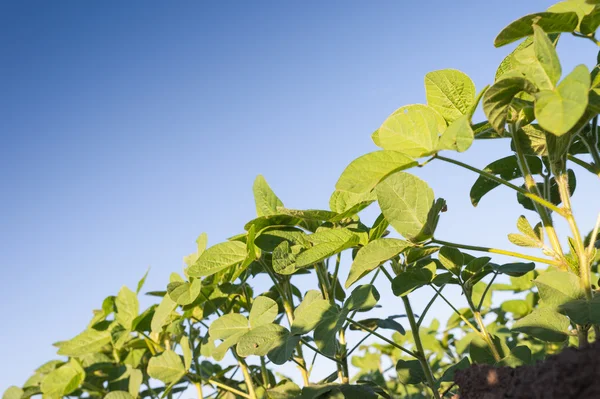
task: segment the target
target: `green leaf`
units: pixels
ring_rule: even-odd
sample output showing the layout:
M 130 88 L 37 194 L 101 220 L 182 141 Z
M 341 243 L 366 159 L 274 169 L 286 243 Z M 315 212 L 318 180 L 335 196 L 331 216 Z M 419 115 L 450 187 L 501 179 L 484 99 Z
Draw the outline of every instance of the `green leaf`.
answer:
M 321 293 L 315 290 L 310 290 L 305 295 L 303 300 L 294 312 L 294 320 L 291 327 L 292 334 L 297 335 L 305 334 L 313 330 L 322 320 L 325 314 L 330 310 L 331 306 L 330 302 L 324 299 Z
M 46 398 L 59 399 L 69 394 L 77 389 L 82 384 L 85 379 L 85 372 L 79 363 L 72 358 L 68 363 L 47 374 L 41 382 L 40 389 Z
M 572 322 L 582 325 L 591 324 L 600 324 L 600 297 L 596 296 L 591 300 L 575 300 L 562 304 L 559 308 L 560 312 L 564 314 L 570 318 Z
M 337 213 L 341 216 L 339 217 L 348 215 L 351 216 L 356 214 L 368 206 L 376 200 L 376 196 L 374 192 L 365 192 L 358 194 L 345 191 L 336 190 L 332 194 L 329 201 L 330 210 Z
M 412 245 L 408 241 L 391 238 L 380 238 L 370 242 L 359 250 L 350 268 L 350 271 L 344 287 L 348 288 L 384 262 L 398 255 Z
M 489 345 L 481 336 L 477 336 L 469 343 L 469 352 L 471 359 L 474 363 L 485 364 L 494 364 L 496 361 Z M 491 340 L 500 356 L 504 357 L 508 355 L 509 349 L 501 338 L 497 336 L 491 335 Z
M 457 371 L 469 368 L 471 364 L 468 357 L 463 357 L 459 362 L 452 365 L 445 370 L 440 380 L 442 382 L 454 382 L 454 376 Z
M 426 381 L 425 373 L 424 372 L 419 361 L 417 360 L 401 360 L 403 359 L 397 361 L 396 368 L 397 373 L 399 382 L 405 385 L 413 385 L 421 383 Z
M 491 86 L 484 95 L 483 100 L 483 109 L 490 123 L 498 133 L 503 134 L 507 120 L 509 108 L 513 100 L 517 94 L 524 92 L 532 94 L 538 91 L 534 84 L 525 78 L 512 76 L 514 77 L 503 77 Z
M 456 276 L 460 276 L 461 269 L 464 263 L 464 256 L 460 250 L 451 247 L 443 246 L 439 252 L 438 258 L 442 265 L 449 271 Z
M 132 292 L 129 288 L 123 286 L 119 292 L 115 300 L 116 313 L 115 316 L 116 321 L 128 330 L 132 330 L 133 322 L 138 315 L 139 311 L 139 304 L 136 293 Z
M 251 310 L 249 316 L 249 321 L 251 328 L 258 327 L 262 325 L 272 323 L 277 316 L 278 312 L 278 307 L 277 303 L 272 299 L 265 296 L 258 296 L 253 301 Z
M 538 25 L 533 25 L 534 33 L 534 38 L 533 47 L 536 57 L 552 86 L 556 85 L 561 77 L 562 71 L 559 59 L 556 51 L 554 45 L 545 32 Z
M 344 304 L 347 309 L 351 311 L 357 310 L 358 311 L 364 311 L 372 309 L 376 305 L 380 298 L 380 294 L 374 286 L 369 284 L 359 286 L 353 290 L 351 294 Z
M 475 86 L 470 78 L 464 73 L 460 71 L 452 69 L 445 69 L 428 73 L 425 77 L 425 82 L 426 96 L 428 105 L 440 113 L 448 123 L 452 123 L 464 115 L 467 115 L 475 100 Z
M 209 328 L 209 333 L 212 338 L 217 339 L 226 339 L 230 337 L 241 333 L 245 333 L 249 331 L 249 323 L 245 316 L 238 313 L 230 313 L 222 316 L 212 322 Z
M 187 336 L 183 336 L 180 341 L 180 347 L 181 345 L 184 361 L 184 367 L 186 371 L 190 369 L 192 361 L 192 354 L 189 340 Z
M 169 297 L 179 305 L 183 306 L 188 305 L 192 303 L 197 299 L 200 294 L 201 286 L 201 279 L 195 279 L 191 282 L 173 282 L 168 284 L 167 289 Z
M 543 307 L 535 310 L 531 313 L 515 322 L 512 328 L 513 331 L 520 332 L 546 342 L 562 342 L 567 339 L 569 331 L 569 319 L 565 316 L 547 307 Z
M 433 231 L 427 223 L 429 214 L 434 202 L 434 194 L 432 189 L 422 180 L 410 174 L 402 172 L 397 172 L 387 178 L 378 185 L 376 190 L 378 200 L 381 210 L 385 217 L 389 222 L 403 237 L 412 242 L 420 242 L 429 238 L 433 235 Z
M 556 308 L 566 303 L 576 300 L 585 298 L 585 295 L 580 286 L 579 279 L 575 274 L 562 271 L 548 271 L 538 276 L 533 282 L 538 289 L 539 294 L 544 306 Z
M 543 248 L 544 243 L 538 241 L 538 240 L 524 235 L 511 233 L 512 234 L 508 234 L 508 238 L 510 242 L 518 246 L 524 247 L 537 248 Z
M 209 276 L 240 263 L 247 257 L 246 244 L 238 241 L 227 241 L 216 245 L 207 249 L 199 258 L 197 262 L 188 269 L 189 276 L 194 277 L 200 277 Z
M 19 399 L 23 396 L 24 392 L 20 387 L 15 386 L 11 386 L 5 390 L 2 396 L 2 399 Z
M 514 154 L 513 155 L 497 160 L 486 166 L 483 170 L 499 177 L 505 180 L 512 180 L 523 176 L 519 167 L 517 158 Z M 471 202 L 473 206 L 477 206 L 483 196 L 495 188 L 500 184 L 480 175 L 472 187 L 470 193 Z M 543 165 L 539 158 L 535 157 L 528 157 L 528 164 L 532 174 L 537 174 L 541 173 Z
M 591 83 L 589 71 L 585 65 L 579 65 L 557 86 L 555 90 L 542 90 L 536 94 L 535 109 L 535 115 L 541 127 L 550 132 L 558 136 L 565 134 L 570 131 L 584 114 L 588 103 L 588 91 Z
M 295 349 L 299 342 L 301 337 L 296 335 L 292 335 L 287 333 L 286 339 L 282 340 L 268 352 L 267 356 L 274 364 L 278 365 L 282 365 L 289 361 Z
M 172 300 L 168 295 L 165 295 L 156 309 L 153 316 L 151 323 L 151 329 L 153 333 L 161 333 L 162 329 L 170 320 L 171 314 L 177 308 L 177 303 Z
M 166 384 L 177 382 L 185 375 L 186 370 L 178 354 L 171 350 L 168 350 L 158 355 L 153 357 L 149 361 L 147 369 L 148 375 L 152 378 L 158 379 Z
M 197 250 L 196 252 L 184 257 L 184 262 L 188 267 L 192 266 L 196 262 L 198 258 L 206 249 L 208 241 L 208 237 L 206 233 L 201 233 L 196 241 L 197 245 Z
M 296 256 L 293 252 L 288 241 L 283 241 L 275 248 L 272 254 L 272 263 L 273 269 L 276 273 L 284 275 L 289 275 L 293 273 L 299 269 L 296 266 Z
M 413 167 L 418 164 L 415 160 L 401 152 L 397 151 L 384 150 L 369 153 L 362 156 L 351 162 L 343 172 L 336 184 L 336 190 L 345 191 L 357 194 L 369 193 L 378 183 L 392 173 Z
M 283 203 L 274 193 L 262 175 L 258 175 L 255 180 L 253 186 L 253 190 L 257 215 L 258 217 L 265 216 L 270 216 L 278 214 L 277 207 L 283 207 Z
M 317 348 L 323 353 L 328 356 L 334 356 L 337 349 L 337 339 L 336 337 L 337 333 L 343 326 L 346 321 L 346 318 L 349 312 L 347 308 L 343 308 L 340 310 L 336 307 L 331 306 L 328 310 L 322 317 L 321 322 L 316 327 L 313 336 Z
M 392 290 L 395 296 L 404 296 L 421 287 L 430 283 L 435 276 L 436 268 L 435 262 L 431 262 L 423 267 L 416 267 L 410 268 L 395 277 L 392 282 Z
M 589 35 L 594 33 L 600 25 L 600 7 L 596 6 L 592 12 L 587 15 L 583 17 L 580 23 L 580 32 L 585 35 Z
M 531 356 L 532 356 L 530 348 L 526 346 L 520 345 L 522 346 L 517 346 L 512 349 L 509 355 L 505 357 L 495 364 L 498 367 L 509 367 L 514 368 L 528 364 L 532 362 Z
M 468 281 L 478 273 L 487 265 L 488 265 L 491 259 L 490 257 L 478 257 L 480 258 L 475 258 L 469 261 L 464 269 L 461 273 L 461 277 L 463 281 Z
M 535 269 L 535 263 L 531 262 L 527 263 L 521 262 L 514 263 L 510 263 L 501 265 L 492 264 L 492 269 L 497 272 L 500 273 L 515 277 L 520 277 Z
M 508 313 L 512 313 L 514 318 L 517 319 L 524 317 L 532 311 L 532 309 L 530 305 L 527 301 L 519 299 L 515 299 L 511 300 L 504 301 L 501 305 L 501 310 Z
M 267 390 L 267 395 L 268 399 L 287 399 L 300 397 L 301 391 L 300 387 L 293 382 L 288 380 L 283 380 L 276 386 Z
M 407 155 L 410 157 L 417 158 L 433 154 L 437 147 L 439 135 L 446 129 L 446 123 L 443 117 L 436 111 L 432 108 L 425 105 L 415 104 L 402 107 L 397 110 L 384 121 L 378 131 L 378 145 L 385 150 L 389 150 L 398 151 Z
M 276 324 L 266 324 L 252 329 L 247 333 L 241 337 L 237 344 L 236 351 L 239 356 L 246 357 L 251 355 L 266 356 L 273 348 L 285 345 L 285 341 L 287 340 L 289 334 L 288 330 L 281 326 Z
M 547 33 L 573 32 L 577 27 L 579 20 L 577 14 L 573 12 L 562 13 L 542 12 L 540 13 L 530 14 L 514 21 L 502 30 L 496 38 L 494 44 L 497 48 L 533 34 L 533 25 L 537 25 Z
M 106 399 L 134 399 L 134 395 L 133 397 L 129 392 L 123 391 L 111 391 L 103 398 Z
M 452 150 L 460 152 L 466 151 L 471 145 L 474 139 L 474 132 L 470 123 L 470 115 L 463 115 L 450 124 L 450 125 L 441 136 L 438 144 L 436 150 Z
M 522 215 L 518 217 L 517 223 L 517 227 L 519 231 L 528 237 L 533 238 L 531 239 L 539 240 L 540 238 L 539 234 L 533 228 L 525 216 Z
M 140 294 L 139 293 L 143 287 L 143 285 L 144 285 L 150 270 L 150 268 L 148 268 L 144 275 L 138 282 L 136 290 L 136 294 Z
M 380 329 L 386 329 L 396 331 L 402 335 L 406 334 L 405 328 L 392 317 L 385 318 L 387 319 L 372 318 L 360 320 L 360 324 L 365 327 L 371 330 Z M 362 328 L 356 325 L 352 324 L 350 326 L 350 330 L 363 330 Z
M 58 350 L 59 355 L 74 357 L 82 356 L 100 351 L 103 347 L 111 342 L 111 338 L 110 331 L 106 330 L 104 331 L 100 331 L 92 329 L 88 329 L 83 332 L 72 339 L 63 343 Z
M 307 237 L 309 241 L 313 242 L 314 246 L 308 249 L 296 256 L 296 267 L 301 268 L 310 266 L 358 244 L 360 238 L 351 231 L 342 227 L 341 229 L 328 229 L 322 230 Z

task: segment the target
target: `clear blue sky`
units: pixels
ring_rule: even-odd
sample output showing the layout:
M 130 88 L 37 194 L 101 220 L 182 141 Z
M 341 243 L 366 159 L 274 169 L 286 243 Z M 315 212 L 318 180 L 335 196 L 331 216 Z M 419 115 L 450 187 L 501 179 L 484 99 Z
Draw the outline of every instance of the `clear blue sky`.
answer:
M 424 101 L 423 75 L 432 70 L 454 67 L 470 74 L 479 89 L 492 81 L 496 67 L 510 48 L 495 49 L 491 42 L 501 28 L 517 17 L 546 8 L 553 3 L 539 0 L 503 2 L 473 1 L 284 2 L 114 1 L 90 2 L 62 1 L 0 1 L 0 236 L 1 392 L 10 384 L 21 384 L 39 364 L 56 356 L 52 342 L 69 338 L 83 329 L 103 298 L 126 284 L 132 287 L 150 265 L 147 289 L 163 289 L 171 271 L 182 271 L 182 257 L 192 251 L 197 234 L 207 231 L 211 245 L 241 231 L 244 222 L 255 216 L 251 188 L 254 177 L 261 172 L 289 208 L 326 208 L 337 177 L 353 158 L 375 149 L 369 135 L 396 107 Z M 472 209 L 467 193 L 475 177 L 445 164 L 418 173 L 426 177 L 436 192 L 449 201 L 449 211 L 442 217 L 440 238 L 485 245 L 506 238 L 522 210 L 512 205 L 514 194 L 503 190 L 484 198 L 479 208 Z M 508 141 L 480 144 L 462 158 L 482 167 L 508 151 Z M 581 61 L 591 65 L 595 58 L 593 44 L 578 40 L 573 47 L 561 52 L 565 72 Z M 590 199 L 596 187 L 577 192 L 574 203 L 581 204 L 584 230 L 592 227 Z M 440 303 L 439 316 L 448 312 Z

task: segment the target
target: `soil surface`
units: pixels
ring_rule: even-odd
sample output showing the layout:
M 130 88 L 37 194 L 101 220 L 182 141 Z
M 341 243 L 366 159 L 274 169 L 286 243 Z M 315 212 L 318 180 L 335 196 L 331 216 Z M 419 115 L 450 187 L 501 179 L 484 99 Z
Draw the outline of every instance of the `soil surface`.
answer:
M 542 362 L 532 365 L 523 366 L 515 368 L 503 367 L 495 367 L 487 365 L 474 365 L 467 369 L 456 372 L 455 381 L 460 388 L 458 399 L 502 399 L 506 398 L 517 399 L 600 399 L 600 340 L 583 349 L 571 348 L 564 349 L 560 354 L 550 356 Z

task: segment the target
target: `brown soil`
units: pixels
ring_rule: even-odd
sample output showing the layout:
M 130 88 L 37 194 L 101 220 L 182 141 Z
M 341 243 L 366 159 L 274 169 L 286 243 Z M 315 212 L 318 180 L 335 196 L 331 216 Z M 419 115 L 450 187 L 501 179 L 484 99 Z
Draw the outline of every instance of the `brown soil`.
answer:
M 523 366 L 515 368 L 503 367 L 495 367 L 487 365 L 475 365 L 465 370 L 457 371 L 455 381 L 459 388 L 459 399 L 466 399 L 582 399 L 600 399 L 600 342 L 597 342 L 584 349 L 567 348 L 559 354 L 550 356 L 542 362 L 532 365 Z

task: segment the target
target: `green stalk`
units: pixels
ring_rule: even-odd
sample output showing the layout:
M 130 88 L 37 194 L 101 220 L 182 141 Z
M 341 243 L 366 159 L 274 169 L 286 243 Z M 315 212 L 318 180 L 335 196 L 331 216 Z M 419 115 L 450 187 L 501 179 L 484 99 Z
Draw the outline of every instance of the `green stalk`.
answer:
M 513 139 L 519 167 L 520 168 L 525 181 L 526 191 L 535 196 L 541 197 L 541 194 L 534 178 L 533 177 L 517 135 L 519 134 L 517 129 L 513 129 Z M 562 261 L 564 258 L 564 253 L 556 232 L 554 228 L 552 218 L 548 211 L 534 202 L 534 207 L 541 219 L 550 241 L 553 250 L 560 258 Z M 549 207 L 545 207 L 556 212 L 560 215 L 564 215 L 563 210 L 559 208 L 557 210 Z M 566 262 L 563 262 L 563 269 L 567 269 Z
M 560 196 L 565 210 L 567 211 L 565 217 L 570 227 L 575 245 L 575 249 L 579 263 L 580 284 L 584 291 L 587 299 L 591 300 L 593 296 L 590 279 L 590 266 L 588 261 L 584 244 L 580 231 L 572 212 L 572 208 L 568 183 L 568 178 L 567 174 L 561 171 L 554 176 L 558 186 Z
M 339 355 L 342 362 L 341 365 L 342 376 L 341 380 L 342 384 L 349 384 L 349 371 L 348 362 L 346 354 L 347 345 L 345 337 L 345 330 L 341 329 L 339 332 L 339 338 L 340 348 Z
M 473 313 L 479 327 L 481 331 L 481 335 L 488 345 L 496 362 L 500 361 L 501 357 L 496 348 L 486 328 L 481 315 L 479 311 L 473 309 Z
M 246 396 L 250 399 L 257 399 L 253 382 L 246 363 L 243 359 L 239 358 L 238 359 L 238 363 L 243 374 L 245 382 L 246 382 L 248 392 L 248 396 Z
M 600 177 L 600 167 L 595 164 L 590 164 L 570 154 L 567 156 L 568 160 L 569 160 L 585 169 L 591 173 L 599 177 Z
M 361 323 L 353 320 L 348 317 L 345 318 L 349 323 L 357 326 L 361 329 L 382 340 L 396 348 L 416 358 L 418 358 L 417 354 L 405 348 L 391 340 L 369 328 L 365 326 Z
M 463 315 L 453 306 L 449 300 L 442 295 L 440 291 L 436 289 L 433 285 L 430 285 L 432 289 L 438 293 L 438 294 L 451 308 L 461 319 L 468 326 L 475 332 L 481 334 L 479 330 Z
M 434 398 L 441 399 L 440 395 L 436 387 L 436 382 L 433 373 L 425 356 L 425 352 L 420 337 L 419 328 L 417 325 L 416 321 L 408 296 L 401 296 L 402 300 L 404 304 L 409 322 L 411 326 L 412 333 L 417 351 L 417 358 L 425 375 L 427 381 L 427 385 L 429 386 L 433 393 Z
M 534 202 L 558 213 L 561 214 L 562 210 L 558 207 L 545 199 L 539 193 L 533 193 L 494 175 L 459 161 L 439 155 L 435 158 L 450 163 L 451 163 L 469 170 L 481 175 L 481 176 L 510 188 L 520 193 Z
M 197 395 L 198 399 L 204 399 L 202 387 L 202 384 L 199 382 L 195 382 L 194 385 L 195 386 L 197 391 Z
M 261 371 L 263 382 L 263 384 L 265 388 L 266 389 L 270 388 L 270 386 L 267 369 L 265 361 L 264 356 L 260 356 L 261 367 Z
M 475 246 L 450 242 L 436 239 L 432 239 L 431 242 L 442 245 L 468 250 L 491 253 L 508 256 L 545 264 L 556 266 L 560 266 L 562 263 L 557 261 L 531 256 L 528 255 L 510 251 L 494 248 Z

